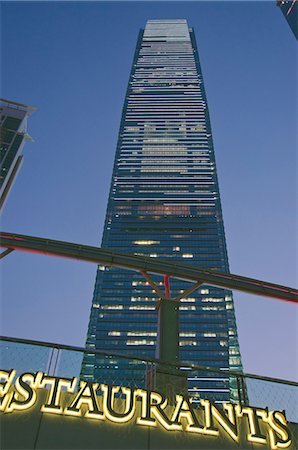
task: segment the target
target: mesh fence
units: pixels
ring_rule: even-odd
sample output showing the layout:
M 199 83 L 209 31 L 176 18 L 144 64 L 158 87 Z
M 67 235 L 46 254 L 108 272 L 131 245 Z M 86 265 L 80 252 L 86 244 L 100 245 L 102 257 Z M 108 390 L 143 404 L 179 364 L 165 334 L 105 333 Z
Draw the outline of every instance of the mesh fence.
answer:
M 243 374 L 215 369 L 192 366 L 175 366 L 164 364 L 156 360 L 149 360 L 119 355 L 108 355 L 95 351 L 72 348 L 64 348 L 58 345 L 45 344 L 41 345 L 4 337 L 0 342 L 0 357 L 1 369 L 5 370 L 16 369 L 17 373 L 41 371 L 53 376 L 68 378 L 76 377 L 83 380 L 125 387 L 148 389 L 162 392 L 169 398 L 173 398 L 177 394 L 189 395 L 196 404 L 202 399 L 206 399 L 219 403 L 240 403 L 272 410 L 284 410 L 288 421 L 298 423 L 298 383 L 288 382 Z
M 51 347 L 45 347 L 23 343 L 6 341 L 0 340 L 0 358 L 1 368 L 6 370 L 15 369 L 17 373 L 43 371 L 48 373 L 51 357 L 53 350 Z
M 292 385 L 276 381 L 271 381 L 259 379 L 253 379 L 249 377 L 246 377 L 246 383 L 248 395 L 249 405 L 264 408 L 268 407 L 269 410 L 284 410 L 288 421 L 298 423 L 298 383 Z

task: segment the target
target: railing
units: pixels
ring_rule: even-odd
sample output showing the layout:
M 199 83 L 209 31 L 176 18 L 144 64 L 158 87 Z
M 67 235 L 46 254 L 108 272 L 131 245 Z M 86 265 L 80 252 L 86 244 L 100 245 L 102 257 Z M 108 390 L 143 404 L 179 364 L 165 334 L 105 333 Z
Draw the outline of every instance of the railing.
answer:
M 150 388 L 162 391 L 165 386 L 165 379 L 171 392 L 164 392 L 168 395 L 175 394 L 188 392 L 195 402 L 205 398 L 219 403 L 230 402 L 238 402 L 272 410 L 284 410 L 288 421 L 298 423 L 298 383 L 289 381 L 226 370 L 223 370 L 195 365 L 183 364 L 179 366 L 168 364 L 166 365 L 159 360 L 146 358 L 130 355 L 110 354 L 95 350 L 86 349 L 79 347 L 8 337 L 0 337 L 0 367 L 5 370 L 16 369 L 17 373 L 41 371 L 53 376 L 64 377 L 75 377 L 92 380 L 96 377 L 96 382 L 136 388 Z M 82 364 L 85 364 L 84 375 L 81 375 Z M 88 357 L 90 361 L 90 373 L 88 376 Z M 94 361 L 96 361 L 96 375 L 94 375 Z

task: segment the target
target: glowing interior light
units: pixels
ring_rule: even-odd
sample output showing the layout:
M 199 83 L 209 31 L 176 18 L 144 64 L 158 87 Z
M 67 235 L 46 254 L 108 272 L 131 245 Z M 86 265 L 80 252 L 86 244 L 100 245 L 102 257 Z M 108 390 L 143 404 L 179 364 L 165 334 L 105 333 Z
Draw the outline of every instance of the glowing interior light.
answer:
M 140 245 L 148 245 L 159 244 L 160 242 L 161 241 L 149 240 L 137 240 L 133 242 L 135 243 L 133 244 Z

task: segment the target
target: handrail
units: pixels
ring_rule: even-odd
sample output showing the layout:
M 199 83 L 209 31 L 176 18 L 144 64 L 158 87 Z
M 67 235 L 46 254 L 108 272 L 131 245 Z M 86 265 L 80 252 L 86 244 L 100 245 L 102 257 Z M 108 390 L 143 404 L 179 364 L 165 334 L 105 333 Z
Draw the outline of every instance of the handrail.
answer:
M 109 353 L 99 350 L 76 346 L 43 341 L 12 337 L 4 336 L 0 336 L 0 341 L 12 342 L 54 348 L 58 350 L 70 350 L 85 353 L 90 353 L 107 357 L 127 359 L 132 359 L 143 362 L 149 363 L 166 365 L 170 367 L 181 368 L 181 367 L 193 370 L 200 370 L 215 373 L 219 373 L 223 375 L 248 378 L 272 382 L 294 386 L 298 387 L 298 382 L 270 377 L 241 372 L 230 370 L 226 370 L 198 365 L 180 362 L 180 364 L 176 365 L 172 363 L 167 363 L 155 358 L 145 358 L 129 354 L 124 355 L 115 353 Z
M 28 105 L 13 101 L 1 98 L 0 99 L 1 102 L 6 103 L 10 105 L 20 106 L 26 108 L 26 109 L 30 109 L 34 111 L 38 108 L 37 107 L 29 105 Z

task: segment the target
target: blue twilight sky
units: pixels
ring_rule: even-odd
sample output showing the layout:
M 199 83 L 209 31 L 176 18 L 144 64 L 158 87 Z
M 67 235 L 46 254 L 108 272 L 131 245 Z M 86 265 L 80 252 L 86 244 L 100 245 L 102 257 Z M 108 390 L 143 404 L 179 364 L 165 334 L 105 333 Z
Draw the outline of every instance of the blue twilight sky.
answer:
M 36 106 L 37 110 L 29 120 L 29 131 L 36 142 L 26 144 L 24 163 L 8 200 L 1 222 L 1 230 L 94 245 L 100 244 L 121 112 L 138 32 L 149 18 L 186 18 L 195 31 L 207 94 L 214 140 L 231 272 L 291 286 L 297 285 L 297 249 L 295 215 L 297 208 L 297 43 L 275 1 L 257 2 L 149 2 L 2 2 L 2 97 Z M 95 265 L 74 261 L 15 252 L 2 261 L 1 334 L 78 345 L 84 345 L 96 272 Z M 235 292 L 235 300 L 239 337 L 245 371 L 291 379 L 297 376 L 297 314 L 294 305 Z

